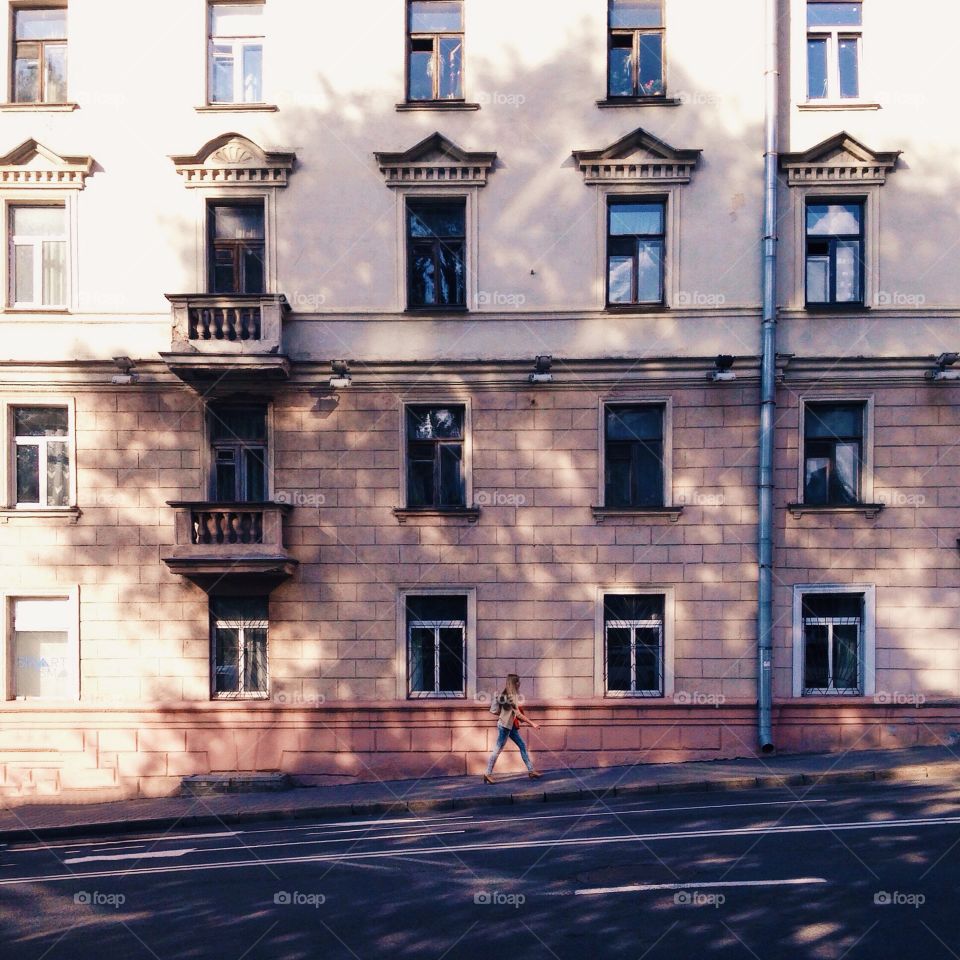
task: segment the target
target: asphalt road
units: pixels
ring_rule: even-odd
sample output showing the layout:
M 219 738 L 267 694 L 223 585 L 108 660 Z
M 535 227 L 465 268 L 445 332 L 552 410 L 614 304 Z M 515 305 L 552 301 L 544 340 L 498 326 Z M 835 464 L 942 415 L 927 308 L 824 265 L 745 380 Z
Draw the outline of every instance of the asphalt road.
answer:
M 686 958 L 960 958 L 960 787 L 859 785 L 846 788 L 685 795 L 638 801 L 502 806 L 418 817 L 413 815 L 321 822 L 265 822 L 239 827 L 0 846 L 0 955 L 25 960 L 216 957 L 225 960 L 316 958 L 510 958 Z

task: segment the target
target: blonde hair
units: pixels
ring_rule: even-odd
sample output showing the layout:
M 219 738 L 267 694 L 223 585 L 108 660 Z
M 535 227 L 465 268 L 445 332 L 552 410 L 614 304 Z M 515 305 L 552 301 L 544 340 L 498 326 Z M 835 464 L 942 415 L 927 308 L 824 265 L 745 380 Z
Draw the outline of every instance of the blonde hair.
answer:
M 519 686 L 520 678 L 518 674 L 514 673 L 507 674 L 504 690 L 501 695 L 501 699 L 509 702 L 514 705 L 518 704 L 519 698 Z

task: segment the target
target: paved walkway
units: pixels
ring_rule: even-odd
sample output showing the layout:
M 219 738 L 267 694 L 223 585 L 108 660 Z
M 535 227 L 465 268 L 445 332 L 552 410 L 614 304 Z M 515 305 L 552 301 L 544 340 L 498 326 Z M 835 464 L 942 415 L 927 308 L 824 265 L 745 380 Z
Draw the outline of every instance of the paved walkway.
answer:
M 498 803 L 588 800 L 605 796 L 622 796 L 712 790 L 798 787 L 837 782 L 960 780 L 960 751 L 945 746 L 908 749 L 653 765 L 641 765 L 548 772 L 535 782 L 522 775 L 505 775 L 493 786 L 484 784 L 479 777 L 449 777 L 302 788 L 281 792 L 134 800 L 94 804 L 38 804 L 0 808 L 0 842 L 168 829 L 202 825 L 238 823 L 267 818 L 337 817 L 445 810 Z

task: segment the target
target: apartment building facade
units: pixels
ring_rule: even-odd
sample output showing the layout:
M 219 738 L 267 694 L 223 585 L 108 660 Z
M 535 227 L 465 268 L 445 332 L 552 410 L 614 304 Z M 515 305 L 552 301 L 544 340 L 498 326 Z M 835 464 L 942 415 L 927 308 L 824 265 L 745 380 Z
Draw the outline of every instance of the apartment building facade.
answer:
M 601 0 L 559 5 L 540 0 L 371 0 L 361 24 L 322 3 L 180 0 L 149 25 L 150 48 L 108 42 L 132 14 L 119 0 L 13 3 L 0 49 L 0 203 L 3 207 L 0 512 L 0 794 L 15 798 L 165 795 L 194 773 L 281 770 L 305 783 L 481 771 L 494 731 L 486 699 L 514 671 L 542 725 L 530 744 L 543 768 L 744 756 L 757 753 L 758 489 L 764 176 L 765 15 L 755 0 Z M 779 167 L 773 593 L 773 746 L 784 751 L 941 743 L 960 728 L 960 390 L 953 376 L 959 342 L 957 135 L 946 117 L 946 35 L 914 49 L 901 44 L 902 12 L 889 0 L 782 0 L 779 6 Z M 936 23 L 934 0 L 919 0 L 910 17 Z

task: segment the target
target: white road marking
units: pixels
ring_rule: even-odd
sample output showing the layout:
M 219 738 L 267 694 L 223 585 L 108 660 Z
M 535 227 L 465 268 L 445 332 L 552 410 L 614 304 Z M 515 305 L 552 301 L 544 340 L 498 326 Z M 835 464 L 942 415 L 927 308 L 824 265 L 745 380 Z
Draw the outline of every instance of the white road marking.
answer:
M 659 842 L 663 841 L 781 834 L 854 831 L 928 827 L 960 824 L 960 817 L 781 826 L 625 835 L 610 837 L 578 838 L 562 838 L 550 840 L 463 844 L 458 846 L 402 848 L 398 850 L 320 854 L 309 856 L 235 861 L 207 864 L 175 865 L 152 868 L 137 868 L 124 871 L 105 871 L 0 879 L 0 886 L 18 885 L 67 880 L 90 879 L 183 872 L 191 872 L 272 865 L 400 858 L 421 855 L 453 854 L 505 850 Z
M 41 842 L 26 846 L 15 844 L 8 846 L 7 851 L 13 853 L 72 848 L 66 852 L 73 852 L 73 848 L 117 847 L 121 845 L 128 847 L 145 845 L 149 842 L 174 841 L 228 837 L 237 835 L 237 831 L 222 831 L 215 833 L 180 835 L 164 835 L 153 837 L 138 837 L 127 840 L 121 839 L 115 839 L 108 841 L 49 843 Z
M 602 895 L 631 892 L 642 892 L 664 890 L 684 890 L 697 891 L 705 889 L 751 887 L 789 886 L 795 885 L 824 884 L 829 882 L 824 878 L 816 877 L 805 877 L 778 880 L 724 881 L 689 883 L 639 884 L 614 887 L 576 889 L 574 895 L 579 896 Z
M 100 861 L 113 861 L 170 858 L 179 857 L 195 852 L 198 848 L 185 848 L 177 850 L 127 853 L 110 855 L 104 854 L 81 857 L 69 858 L 62 861 L 64 865 Z

